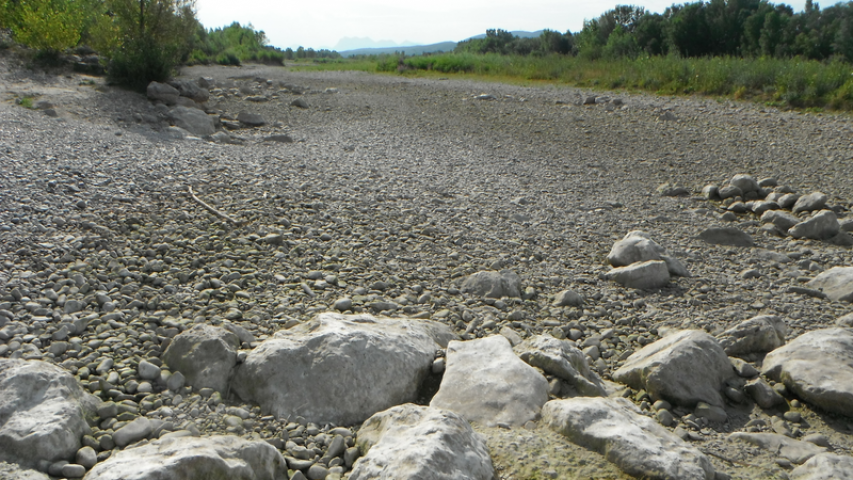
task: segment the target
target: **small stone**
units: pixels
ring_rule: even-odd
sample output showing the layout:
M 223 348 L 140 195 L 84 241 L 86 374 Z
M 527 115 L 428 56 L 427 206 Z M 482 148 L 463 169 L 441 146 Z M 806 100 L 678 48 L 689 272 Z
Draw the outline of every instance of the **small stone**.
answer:
M 63 477 L 70 478 L 81 478 L 86 474 L 86 469 L 83 465 L 75 464 L 65 464 L 61 469 L 61 473 Z
M 297 107 L 302 109 L 306 109 L 310 107 L 309 106 L 307 102 L 302 98 L 296 98 L 291 102 L 291 106 Z M 310 474 L 309 477 L 310 479 Z
M 92 447 L 87 446 L 82 448 L 77 452 L 76 457 L 76 463 L 83 466 L 86 469 L 91 469 L 97 462 L 97 454 Z
M 138 372 L 141 379 L 148 380 L 155 380 L 159 378 L 161 374 L 161 368 L 145 360 L 142 360 L 138 366 Z
M 348 298 L 342 298 L 337 300 L 334 304 L 334 308 L 339 311 L 343 311 L 350 310 L 352 307 L 353 303 L 352 299 Z

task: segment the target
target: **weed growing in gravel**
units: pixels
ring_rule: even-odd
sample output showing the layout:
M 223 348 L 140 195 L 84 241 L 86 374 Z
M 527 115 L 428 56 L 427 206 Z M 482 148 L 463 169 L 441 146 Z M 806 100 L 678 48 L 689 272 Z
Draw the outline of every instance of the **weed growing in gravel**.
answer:
M 25 96 L 25 97 L 20 98 L 17 103 L 21 106 L 28 109 L 33 109 L 34 107 L 33 101 L 32 97 Z

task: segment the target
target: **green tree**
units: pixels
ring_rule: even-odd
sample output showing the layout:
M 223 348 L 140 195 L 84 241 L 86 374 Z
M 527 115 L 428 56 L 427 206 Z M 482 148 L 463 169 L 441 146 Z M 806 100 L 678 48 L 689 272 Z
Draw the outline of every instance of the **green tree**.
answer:
M 82 0 L 20 0 L 14 5 L 12 15 L 2 23 L 10 23 L 16 41 L 36 49 L 55 54 L 67 48 L 76 46 L 80 39 L 83 23 L 86 17 L 84 6 Z M 7 7 L 3 11 L 10 11 Z

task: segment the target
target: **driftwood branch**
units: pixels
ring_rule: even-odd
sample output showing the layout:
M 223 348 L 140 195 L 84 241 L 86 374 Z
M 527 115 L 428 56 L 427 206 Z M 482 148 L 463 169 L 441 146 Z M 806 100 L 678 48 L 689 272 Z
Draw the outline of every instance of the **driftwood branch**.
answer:
M 220 218 L 233 224 L 236 226 L 240 227 L 244 226 L 247 222 L 239 221 L 228 215 L 214 208 L 203 201 L 196 196 L 191 186 L 188 187 L 188 192 L 192 199 L 206 210 Z

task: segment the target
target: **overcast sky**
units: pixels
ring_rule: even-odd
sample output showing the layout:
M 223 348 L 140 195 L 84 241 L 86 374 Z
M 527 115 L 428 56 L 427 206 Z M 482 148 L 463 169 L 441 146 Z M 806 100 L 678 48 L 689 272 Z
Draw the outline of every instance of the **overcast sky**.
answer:
M 430 44 L 445 41 L 458 41 L 483 32 L 490 28 L 531 31 L 547 28 L 552 30 L 577 32 L 581 29 L 584 20 L 594 18 L 619 3 L 634 4 L 609 0 L 419 0 L 327 0 L 319 2 L 268 0 L 196 0 L 198 18 L 206 28 L 225 26 L 235 21 L 245 24 L 251 23 L 256 29 L 264 31 L 273 46 L 284 48 L 301 46 L 315 48 L 335 48 L 341 38 L 348 37 L 366 37 L 375 41 L 388 40 L 398 43 Z M 682 3 L 687 0 L 646 0 L 638 3 L 650 11 L 660 12 L 674 3 Z M 802 10 L 805 0 L 787 3 L 797 11 Z M 831 2 L 817 2 L 827 7 Z

